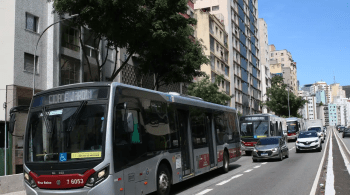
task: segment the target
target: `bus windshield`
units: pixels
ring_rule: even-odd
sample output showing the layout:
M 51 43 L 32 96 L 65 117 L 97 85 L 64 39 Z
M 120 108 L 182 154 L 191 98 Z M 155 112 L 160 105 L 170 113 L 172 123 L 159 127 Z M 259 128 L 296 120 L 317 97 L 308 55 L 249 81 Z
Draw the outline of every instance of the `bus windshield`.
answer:
M 106 106 L 102 104 L 88 104 L 85 100 L 80 105 L 75 103 L 75 106 L 63 107 L 47 110 L 44 109 L 31 112 L 29 118 L 28 133 L 26 137 L 27 141 L 27 162 L 63 162 L 68 161 L 91 160 L 100 159 L 102 156 L 102 143 L 105 125 L 104 126 Z
M 288 132 L 292 133 L 293 132 L 297 132 L 298 130 L 298 123 L 295 121 L 290 121 L 292 122 L 287 122 L 287 128 Z
M 266 121 L 253 121 L 251 122 L 241 123 L 241 137 L 244 138 L 256 138 L 267 137 L 268 135 L 268 122 Z

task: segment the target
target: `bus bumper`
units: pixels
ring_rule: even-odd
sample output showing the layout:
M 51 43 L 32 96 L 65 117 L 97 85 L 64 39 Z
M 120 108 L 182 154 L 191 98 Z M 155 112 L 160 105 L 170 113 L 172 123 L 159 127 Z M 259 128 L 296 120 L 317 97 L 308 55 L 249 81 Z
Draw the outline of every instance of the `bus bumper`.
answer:
M 113 176 L 109 175 L 105 180 L 96 186 L 92 188 L 86 187 L 77 189 L 57 190 L 41 189 L 37 187 L 36 188 L 32 188 L 26 183 L 25 182 L 26 195 L 50 195 L 54 194 L 67 195 L 90 195 L 111 194 L 115 194 L 114 189 L 114 185 Z

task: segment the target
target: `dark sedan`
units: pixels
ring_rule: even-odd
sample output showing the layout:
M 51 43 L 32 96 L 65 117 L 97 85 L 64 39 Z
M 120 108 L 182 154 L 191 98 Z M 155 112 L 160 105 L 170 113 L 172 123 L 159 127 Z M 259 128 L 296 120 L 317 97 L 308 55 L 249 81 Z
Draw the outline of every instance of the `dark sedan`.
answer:
M 262 138 L 257 142 L 253 151 L 253 157 L 252 155 L 253 162 L 256 162 L 261 159 L 277 159 L 281 161 L 282 161 L 284 157 L 288 158 L 289 156 L 289 150 L 284 139 L 284 138 L 277 136 L 274 137 Z
M 342 138 L 343 137 L 344 138 L 346 136 L 350 136 L 350 128 L 345 128 L 343 132 Z

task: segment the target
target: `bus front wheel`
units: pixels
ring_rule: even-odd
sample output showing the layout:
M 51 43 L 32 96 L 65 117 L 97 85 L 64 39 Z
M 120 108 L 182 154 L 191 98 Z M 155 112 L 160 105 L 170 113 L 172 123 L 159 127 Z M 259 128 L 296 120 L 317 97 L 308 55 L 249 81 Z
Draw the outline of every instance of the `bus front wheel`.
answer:
M 158 170 L 157 177 L 157 195 L 168 195 L 170 194 L 171 182 L 171 176 L 169 170 L 166 165 L 162 164 L 161 164 Z
M 222 171 L 223 173 L 227 173 L 229 170 L 229 160 L 227 152 L 225 152 L 223 158 L 223 164 Z

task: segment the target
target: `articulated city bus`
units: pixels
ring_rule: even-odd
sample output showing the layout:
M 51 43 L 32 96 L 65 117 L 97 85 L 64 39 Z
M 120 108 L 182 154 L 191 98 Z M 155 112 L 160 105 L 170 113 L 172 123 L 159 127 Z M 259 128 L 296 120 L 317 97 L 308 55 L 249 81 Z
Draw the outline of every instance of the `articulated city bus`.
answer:
M 292 118 L 288 118 L 286 119 L 288 135 L 287 138 L 288 142 L 290 140 L 294 140 L 296 141 L 300 131 L 304 131 L 305 129 L 305 124 L 304 119 L 294 117 Z
M 160 194 L 170 194 L 171 185 L 184 181 L 212 170 L 220 168 L 223 172 L 227 172 L 229 164 L 239 159 L 241 155 L 238 119 L 236 109 L 206 102 L 198 98 L 184 96 L 172 93 L 163 93 L 118 83 L 86 83 L 63 86 L 37 93 L 33 98 L 29 112 L 25 136 L 24 163 L 24 180 L 27 195 L 40 194 L 146 194 L 156 191 Z
M 242 143 L 242 150 L 249 156 L 253 150 L 255 145 L 260 138 L 268 137 L 273 136 L 284 136 L 283 131 L 286 127 L 285 127 L 285 119 L 271 114 L 256 114 L 252 115 L 248 115 L 240 117 L 240 131 Z

